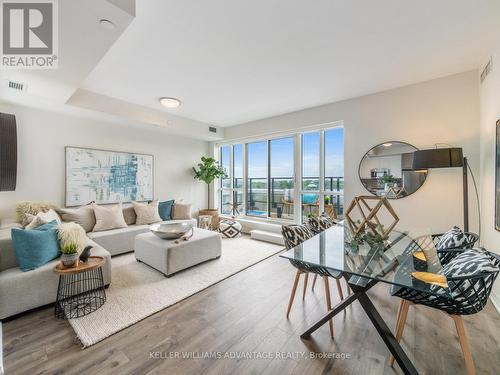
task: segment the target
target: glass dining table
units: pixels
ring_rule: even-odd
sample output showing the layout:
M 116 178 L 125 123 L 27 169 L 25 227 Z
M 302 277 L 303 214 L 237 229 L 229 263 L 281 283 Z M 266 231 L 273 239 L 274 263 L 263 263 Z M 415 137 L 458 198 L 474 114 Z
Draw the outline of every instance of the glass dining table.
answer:
M 350 286 L 352 293 L 326 313 L 321 319 L 302 334 L 301 338 L 308 339 L 312 333 L 354 302 L 358 301 L 402 370 L 406 374 L 418 374 L 417 370 L 404 351 L 373 304 L 366 292 L 380 282 L 391 285 L 395 288 L 408 288 L 419 292 L 428 293 L 441 298 L 452 298 L 451 293 L 445 282 L 438 283 L 430 282 L 422 276 L 433 276 L 438 271 L 439 263 L 435 266 L 429 265 L 426 272 L 422 272 L 418 262 L 414 258 L 414 254 L 420 250 L 433 246 L 431 241 L 426 240 L 426 235 L 412 238 L 409 233 L 395 230 L 391 231 L 385 239 L 374 236 L 355 237 L 348 226 L 337 225 L 326 230 L 297 246 L 287 251 L 280 256 L 287 259 L 296 267 L 304 271 L 328 275 L 341 273 Z

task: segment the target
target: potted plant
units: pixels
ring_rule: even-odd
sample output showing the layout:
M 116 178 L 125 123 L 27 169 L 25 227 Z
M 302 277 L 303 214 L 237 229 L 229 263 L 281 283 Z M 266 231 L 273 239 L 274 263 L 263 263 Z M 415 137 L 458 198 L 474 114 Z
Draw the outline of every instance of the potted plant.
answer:
M 69 243 L 64 246 L 63 246 L 61 250 L 62 254 L 61 257 L 61 261 L 64 267 L 71 267 L 75 265 L 78 266 L 78 261 L 79 257 L 77 244 L 75 243 Z
M 199 215 L 209 215 L 213 216 L 212 225 L 213 230 L 218 228 L 218 209 L 210 209 L 210 184 L 217 178 L 223 178 L 227 177 L 225 170 L 218 164 L 214 158 L 201 156 L 201 162 L 197 164 L 198 169 L 195 167 L 192 168 L 194 173 L 194 178 L 207 184 L 208 200 L 208 208 L 204 210 L 200 210 Z
M 390 174 L 385 174 L 379 178 L 378 181 L 379 183 L 384 185 L 384 190 L 386 191 L 397 181 L 395 177 L 394 179 L 394 176 Z

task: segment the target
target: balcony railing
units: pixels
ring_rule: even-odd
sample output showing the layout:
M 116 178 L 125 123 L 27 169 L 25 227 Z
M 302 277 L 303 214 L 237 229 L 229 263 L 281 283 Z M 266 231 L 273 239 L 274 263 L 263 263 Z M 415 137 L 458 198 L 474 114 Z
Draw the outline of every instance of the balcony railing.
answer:
M 294 190 L 292 177 L 270 177 L 270 186 L 268 186 L 268 178 L 248 178 L 247 191 L 247 203 L 246 214 L 250 216 L 255 216 L 268 217 L 268 213 L 272 217 L 293 219 L 293 200 Z M 328 211 L 328 207 L 332 207 L 338 215 L 343 215 L 343 199 L 344 177 L 328 176 L 325 179 L 325 210 Z M 307 193 L 307 190 L 314 191 L 319 190 L 319 178 L 315 177 L 303 177 L 302 182 L 304 188 L 302 200 L 303 204 L 303 215 L 314 212 L 319 213 L 319 195 L 312 193 Z M 230 213 L 230 207 L 227 203 L 231 197 L 229 191 L 225 197 L 223 192 L 221 198 L 223 212 Z M 242 192 L 233 191 L 233 201 L 239 201 L 241 209 L 242 199 Z M 241 188 L 243 185 L 243 178 L 235 178 L 232 185 L 236 188 Z M 267 197 L 269 194 L 269 202 Z

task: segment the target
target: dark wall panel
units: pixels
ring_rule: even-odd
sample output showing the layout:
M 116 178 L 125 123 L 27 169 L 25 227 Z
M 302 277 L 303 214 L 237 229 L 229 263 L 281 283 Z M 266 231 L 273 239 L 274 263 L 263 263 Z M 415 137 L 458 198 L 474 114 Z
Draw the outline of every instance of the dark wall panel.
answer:
M 17 171 L 17 132 L 15 115 L 10 114 L 0 113 L 0 191 L 13 191 L 16 189 Z

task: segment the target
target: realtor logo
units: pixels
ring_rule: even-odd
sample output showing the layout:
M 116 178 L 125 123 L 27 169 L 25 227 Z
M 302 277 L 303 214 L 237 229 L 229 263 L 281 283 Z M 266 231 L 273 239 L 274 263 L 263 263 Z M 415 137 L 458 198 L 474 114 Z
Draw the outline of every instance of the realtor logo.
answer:
M 19 0 L 15 1 L 2 0 L 0 4 L 2 25 L 1 30 L 2 34 L 1 41 L 1 69 L 57 69 L 58 55 L 57 1 L 53 0 Z

